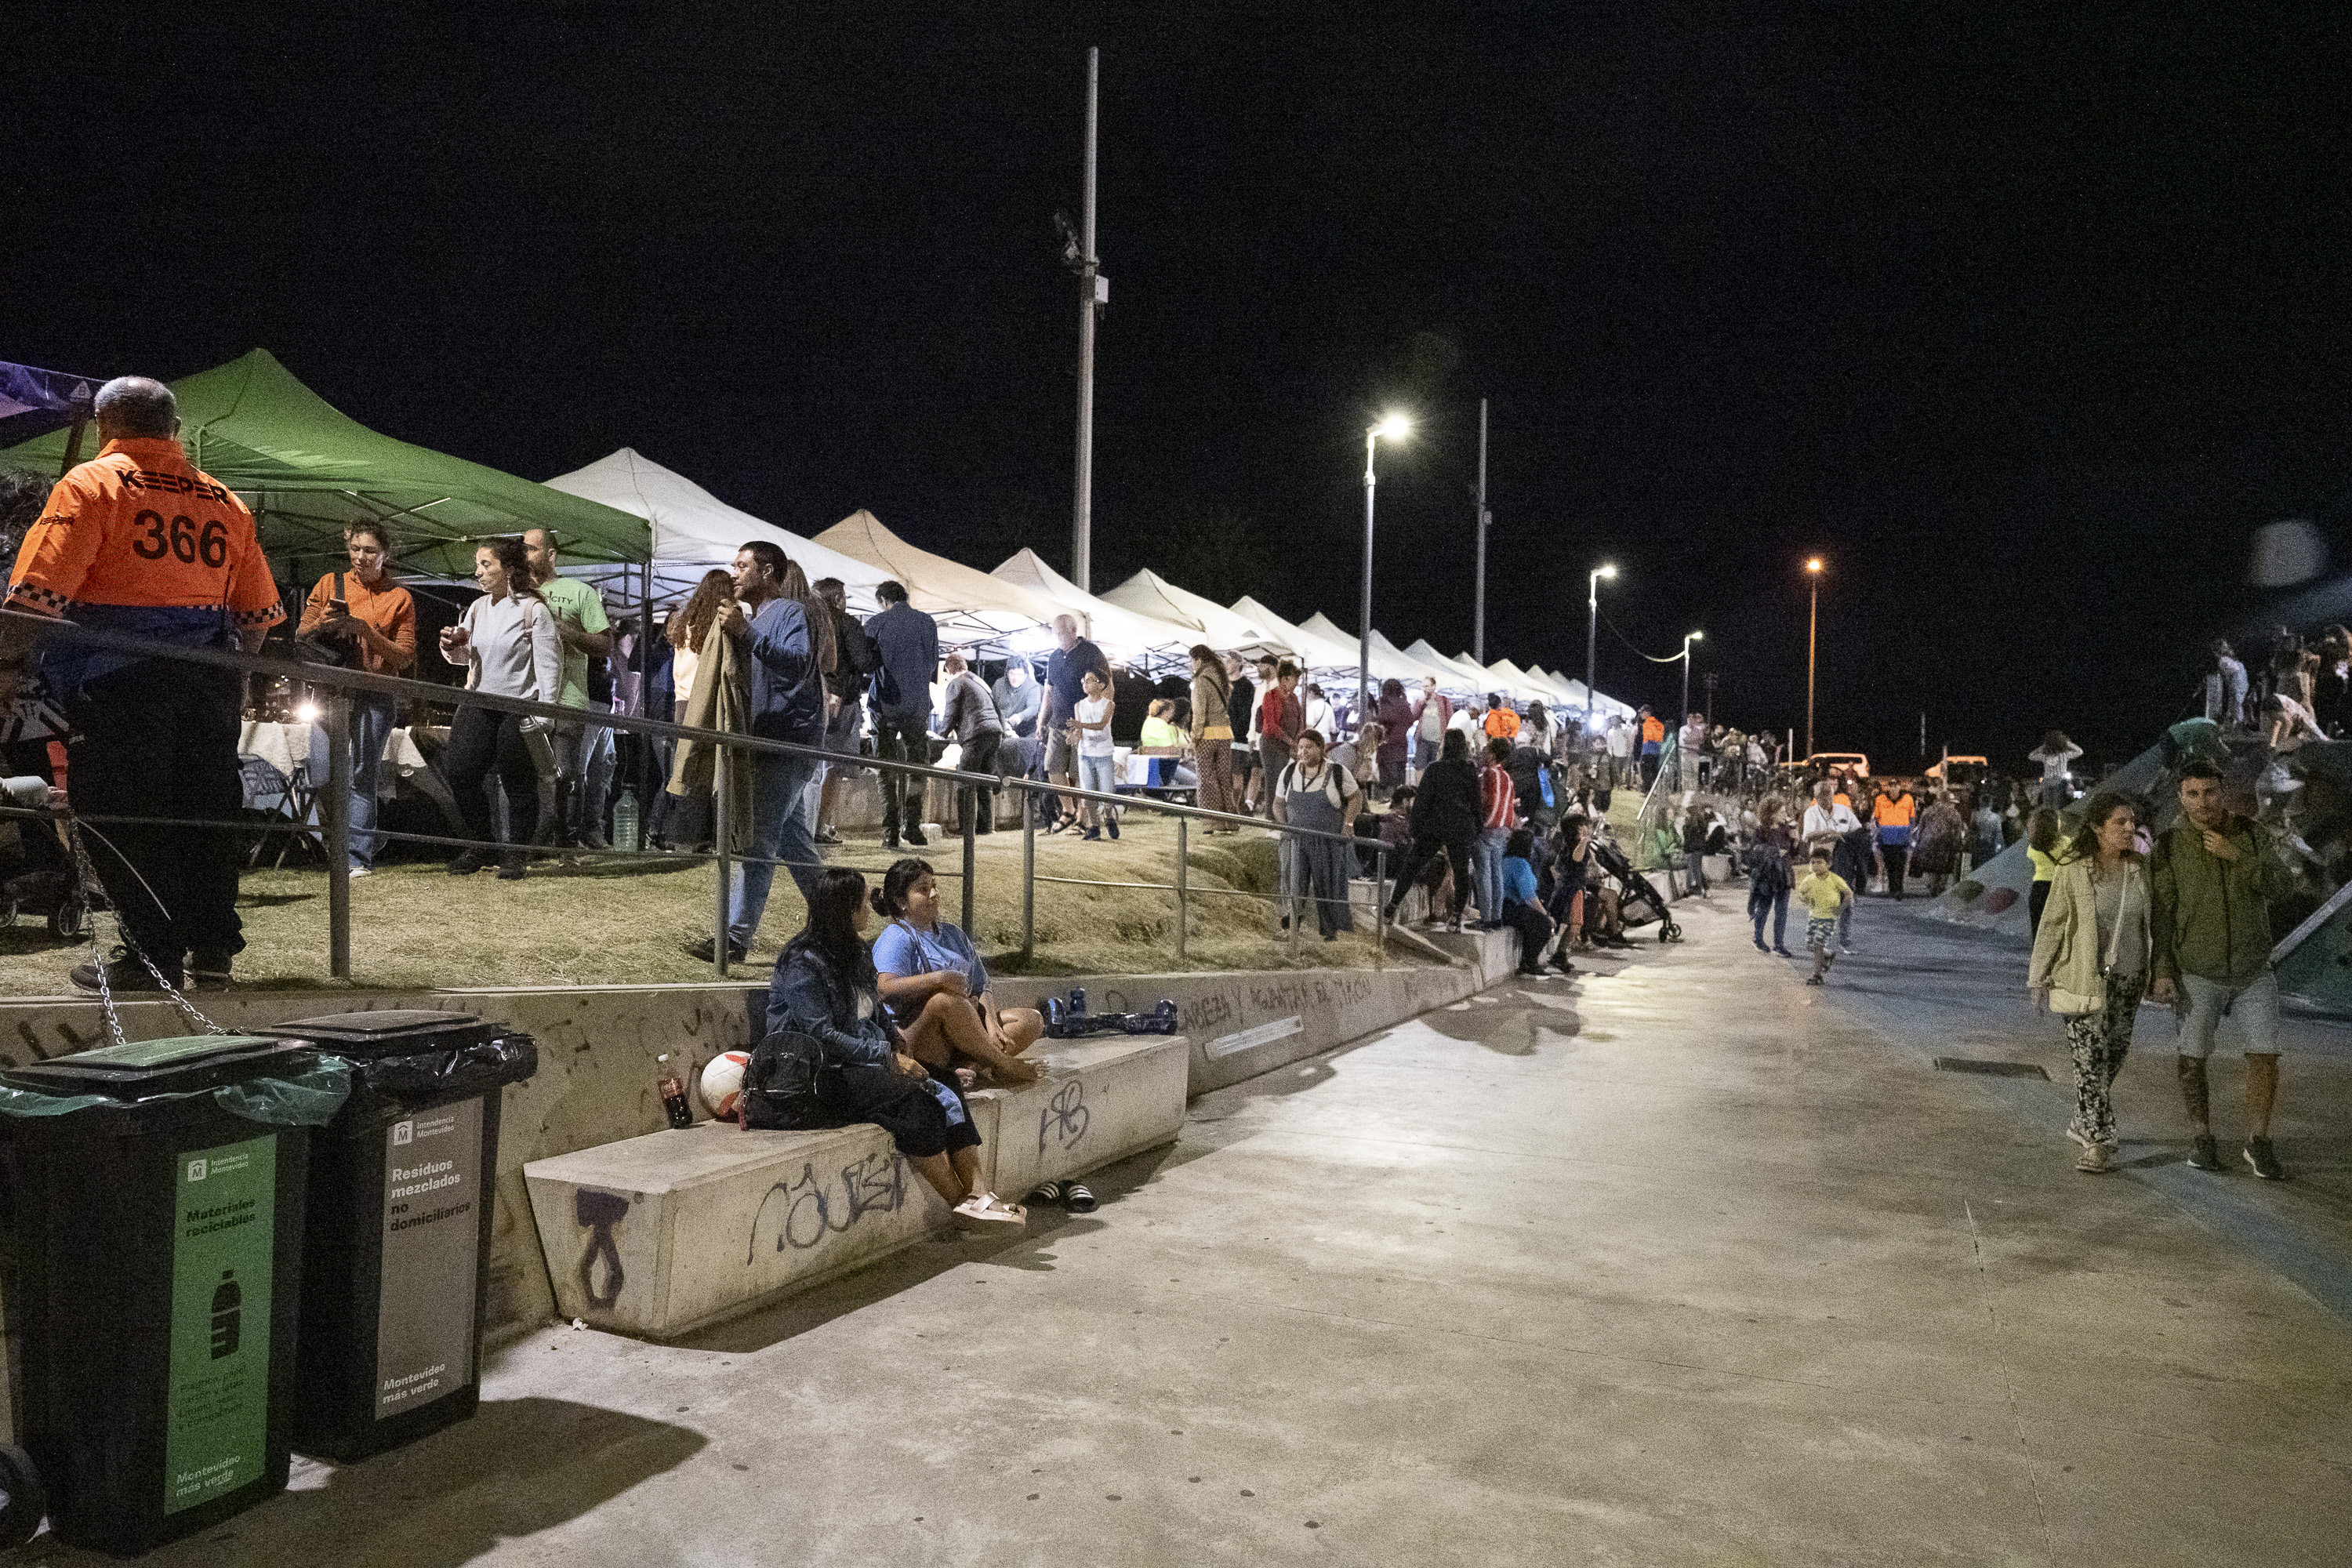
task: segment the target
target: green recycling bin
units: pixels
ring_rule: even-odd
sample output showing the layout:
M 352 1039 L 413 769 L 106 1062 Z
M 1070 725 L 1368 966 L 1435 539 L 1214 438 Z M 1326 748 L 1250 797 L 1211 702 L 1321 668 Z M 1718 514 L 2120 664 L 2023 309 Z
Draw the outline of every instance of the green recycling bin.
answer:
M 502 1088 L 536 1071 L 536 1048 L 528 1036 L 469 1014 L 385 1009 L 293 1020 L 272 1026 L 268 1033 L 311 1045 L 351 1064 L 352 1093 L 312 1146 L 298 1355 L 299 1383 L 292 1447 L 303 1454 L 350 1462 L 404 1444 L 473 1415 L 478 1407 L 479 1355 L 494 1217 L 494 1183 Z
M 131 1043 L 0 1072 L 0 1193 L 19 1434 L 47 1494 L 51 1528 L 64 1542 L 128 1555 L 207 1528 L 282 1490 L 288 1479 L 310 1127 L 327 1121 L 349 1092 L 344 1064 L 284 1039 L 214 1036 Z

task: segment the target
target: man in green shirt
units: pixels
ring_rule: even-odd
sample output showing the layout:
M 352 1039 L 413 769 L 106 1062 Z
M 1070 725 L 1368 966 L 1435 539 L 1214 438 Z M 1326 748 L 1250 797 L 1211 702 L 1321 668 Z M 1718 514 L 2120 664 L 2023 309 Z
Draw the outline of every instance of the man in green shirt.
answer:
M 560 704 L 584 711 L 589 706 L 589 658 L 609 656 L 614 641 L 601 595 L 589 583 L 559 576 L 560 543 L 551 530 L 534 528 L 523 535 L 538 593 L 551 611 L 564 648 Z M 585 801 L 581 786 L 591 755 L 612 745 L 610 727 L 574 721 L 558 723 L 551 739 L 558 767 L 553 810 L 541 818 L 551 826 L 541 836 L 562 845 L 602 840 L 603 801 Z

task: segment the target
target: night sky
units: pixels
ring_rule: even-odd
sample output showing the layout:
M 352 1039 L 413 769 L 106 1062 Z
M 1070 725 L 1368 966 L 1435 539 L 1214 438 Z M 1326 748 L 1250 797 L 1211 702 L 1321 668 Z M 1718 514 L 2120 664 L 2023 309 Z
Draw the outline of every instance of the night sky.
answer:
M 1076 309 L 1051 215 L 1078 209 L 1085 46 L 1103 47 L 1100 251 L 1112 290 L 1098 344 L 1095 587 L 1176 558 L 1165 538 L 1199 522 L 1265 564 L 1255 591 L 1284 614 L 1357 622 L 1362 427 L 1391 405 L 1423 419 L 1412 445 L 1382 452 L 1374 622 L 1398 640 L 1469 647 L 1477 399 L 1491 398 L 1489 657 L 1582 671 L 1587 568 L 1618 563 L 1603 608 L 1633 645 L 1664 655 L 1695 627 L 1727 721 L 1802 728 L 1807 553 L 1826 555 L 1819 743 L 1909 766 L 1919 737 L 2013 765 L 2050 724 L 2119 761 L 2186 710 L 2204 641 L 2271 608 L 2246 580 L 2252 531 L 2279 518 L 2315 519 L 2343 568 L 2352 370 L 2344 8 L 2141 7 L 2129 26 L 2061 10 L 1822 5 L 1491 7 L 1412 26 L 1319 13 L 1066 11 L 1050 24 L 975 24 L 971 6 L 718 14 L 689 7 L 497 7 L 439 22 L 371 6 L 331 22 L 241 8 L 131 23 L 93 7 L 12 7 L 0 73 L 7 125 L 0 358 L 85 374 L 185 374 L 262 345 L 345 412 L 388 434 L 542 479 L 630 444 L 739 506 L 809 534 L 864 505 L 908 538 L 987 568 L 1022 542 L 1067 564 Z M 1601 689 L 1671 705 L 1680 679 L 1602 627 Z

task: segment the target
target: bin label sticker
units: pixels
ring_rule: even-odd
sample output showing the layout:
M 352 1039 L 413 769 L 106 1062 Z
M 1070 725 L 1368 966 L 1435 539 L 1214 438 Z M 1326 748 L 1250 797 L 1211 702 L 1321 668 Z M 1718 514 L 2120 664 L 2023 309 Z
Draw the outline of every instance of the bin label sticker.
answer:
M 421 1111 L 388 1129 L 384 1144 L 384 1192 L 375 1386 L 375 1419 L 403 1414 L 469 1385 L 473 1382 L 481 1191 L 482 1098 Z
M 265 1470 L 269 1390 L 278 1133 L 234 1144 L 182 1153 L 175 1162 L 175 1231 L 163 1511 L 168 1515 L 231 1493 L 261 1478 Z

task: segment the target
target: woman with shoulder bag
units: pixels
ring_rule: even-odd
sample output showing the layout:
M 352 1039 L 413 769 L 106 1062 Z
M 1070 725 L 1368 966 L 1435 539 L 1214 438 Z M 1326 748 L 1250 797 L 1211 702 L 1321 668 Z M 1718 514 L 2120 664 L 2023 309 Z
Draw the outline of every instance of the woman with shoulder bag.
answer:
M 2063 1016 L 2075 1076 L 2076 1110 L 2067 1134 L 2084 1148 L 2075 1168 L 2088 1173 L 2104 1173 L 2116 1169 L 2116 1139 L 2110 1089 L 2129 1050 L 2136 1013 L 2147 983 L 2150 952 L 2150 886 L 2136 845 L 2137 807 L 2123 795 L 2104 792 L 2088 803 L 2081 828 L 2059 858 L 2049 900 L 2034 942 L 2028 984 L 2036 1004 Z
M 541 773 L 552 771 L 549 719 L 467 704 L 457 710 L 440 766 L 473 843 L 446 865 L 451 875 L 469 875 L 490 863 L 486 845 L 498 845 L 499 879 L 520 879 L 540 816 Z M 478 547 L 476 576 L 484 595 L 467 606 L 460 623 L 440 632 L 444 660 L 467 668 L 467 689 L 484 693 L 554 704 L 562 689 L 562 647 L 552 614 L 539 597 L 525 547 L 520 538 L 500 538 Z M 507 837 L 499 840 L 484 784 L 495 771 L 507 804 Z
M 1234 739 L 1229 717 L 1233 689 L 1231 679 L 1213 650 L 1204 645 L 1195 645 L 1188 651 L 1192 666 L 1191 679 L 1192 742 L 1199 781 L 1197 798 L 1202 809 L 1238 815 L 1241 809 L 1231 769 Z M 1232 825 L 1211 823 L 1204 831 L 1212 836 L 1237 832 Z

